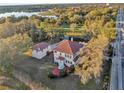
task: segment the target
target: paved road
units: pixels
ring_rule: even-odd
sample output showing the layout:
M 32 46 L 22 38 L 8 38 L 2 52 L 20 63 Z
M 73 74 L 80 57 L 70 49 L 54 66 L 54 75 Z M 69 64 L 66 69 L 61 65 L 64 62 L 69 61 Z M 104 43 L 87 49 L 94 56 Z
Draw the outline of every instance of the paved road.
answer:
M 124 89 L 124 67 L 122 67 L 122 62 L 124 62 L 124 60 L 122 60 L 122 56 L 124 53 L 124 51 L 122 51 L 124 47 L 122 47 L 122 42 L 123 42 L 122 38 L 124 37 L 122 31 L 124 23 L 124 14 L 122 9 L 120 8 L 119 8 L 116 20 L 116 39 L 114 43 L 114 54 L 116 55 L 113 55 L 112 61 L 111 76 L 110 89 L 115 90 L 119 89 L 118 90 Z
M 117 66 L 117 57 L 113 57 L 112 62 L 112 67 L 111 72 L 112 72 L 111 76 L 112 74 L 111 79 L 110 89 L 113 90 L 118 88 L 118 80 L 117 82 L 118 78 L 117 75 L 118 77 L 117 73 L 118 75 Z
M 121 60 L 122 72 L 122 87 L 124 90 L 124 40 L 122 40 L 121 44 L 122 42 L 121 47 L 121 52 L 120 50 L 121 54 Z
M 123 80 L 124 76 L 124 66 L 122 66 L 122 87 L 124 90 L 124 78 Z M 123 65 L 124 60 L 123 58 L 122 63 Z

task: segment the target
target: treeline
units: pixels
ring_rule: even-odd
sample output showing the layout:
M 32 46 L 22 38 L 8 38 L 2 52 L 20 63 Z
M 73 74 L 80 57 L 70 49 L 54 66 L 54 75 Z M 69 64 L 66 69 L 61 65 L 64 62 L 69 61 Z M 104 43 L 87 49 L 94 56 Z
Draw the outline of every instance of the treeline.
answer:
M 110 51 L 109 47 L 110 48 L 111 47 L 110 44 L 115 38 L 115 24 L 117 12 L 117 7 L 110 8 L 104 7 L 100 7 L 102 8 L 93 9 L 92 7 L 91 11 L 88 12 L 85 17 L 85 21 L 81 29 L 82 29 L 83 33 L 91 33 L 92 37 L 89 41 L 86 46 L 83 47 L 80 51 L 80 55 L 79 60 L 78 58 L 79 63 L 76 67 L 76 72 L 79 76 L 81 80 L 82 83 L 84 84 L 88 83 L 89 80 L 94 79 L 95 79 L 98 84 L 98 81 L 102 82 L 102 75 L 105 73 L 103 73 L 104 71 L 103 66 L 107 61 L 109 65 L 111 62 L 111 60 L 106 58 L 107 57 L 111 57 L 111 55 L 108 56 L 104 55 Z M 104 83 L 109 83 L 107 82 L 103 82 Z M 110 55 L 112 52 L 112 50 L 111 53 L 109 52 Z M 105 87 L 104 89 L 106 89 Z
M 93 3 L 95 4 L 49 4 L 39 5 L 41 4 L 37 5 L 16 5 L 10 6 L 4 5 L 6 6 L 0 6 L 0 13 L 13 12 L 22 12 L 20 11 L 27 12 L 38 12 L 42 10 L 43 11 L 47 11 L 49 9 L 56 8 L 54 7 L 58 8 L 62 8 L 60 9 L 64 8 L 73 7 L 78 7 L 82 6 L 86 7 L 89 6 L 87 7 L 92 6 L 97 6 L 102 7 L 107 5 L 102 3 L 101 4 L 97 4 Z M 112 6 L 118 6 L 118 4 L 109 4 Z M 119 4 L 119 5 L 123 7 L 123 4 Z
M 8 5 L 4 6 L 0 6 L 0 13 L 13 12 L 19 12 L 23 11 L 24 12 L 33 12 L 46 11 L 49 9 L 56 8 L 54 7 L 59 8 L 72 7 L 78 7 L 82 5 L 87 6 L 85 5 L 90 5 L 88 6 L 93 5 L 97 5 L 95 4 L 46 4 L 42 5 L 38 4 L 40 5 L 20 5 L 6 6 Z M 104 4 L 100 4 L 98 5 L 102 5 Z
M 23 12 L 21 11 L 26 12 L 35 12 L 46 11 L 54 6 L 44 5 L 16 5 L 14 6 L 0 6 L 0 13 L 13 12 Z

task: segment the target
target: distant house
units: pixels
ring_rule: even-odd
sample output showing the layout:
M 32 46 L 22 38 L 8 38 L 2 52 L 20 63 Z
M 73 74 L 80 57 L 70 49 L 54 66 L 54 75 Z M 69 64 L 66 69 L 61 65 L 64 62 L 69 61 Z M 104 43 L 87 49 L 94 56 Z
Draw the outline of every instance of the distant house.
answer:
M 47 55 L 47 52 L 51 51 L 51 48 L 49 44 L 45 42 L 40 42 L 42 43 L 39 43 L 33 46 L 32 49 L 32 57 L 34 57 L 38 59 L 42 59 L 43 57 Z
M 83 44 L 80 44 L 77 42 L 66 40 L 62 40 L 64 41 L 61 41 L 53 51 L 54 55 L 54 62 L 59 63 L 57 64 L 62 65 L 62 63 L 67 66 L 69 67 L 76 64 L 77 59 L 78 59 L 80 47 L 81 49 L 83 46 Z

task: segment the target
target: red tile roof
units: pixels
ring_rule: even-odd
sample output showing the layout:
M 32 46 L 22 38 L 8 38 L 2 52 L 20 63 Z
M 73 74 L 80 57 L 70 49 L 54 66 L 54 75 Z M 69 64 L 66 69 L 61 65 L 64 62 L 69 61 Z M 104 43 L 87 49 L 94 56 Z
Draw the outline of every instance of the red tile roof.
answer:
M 77 52 L 78 52 L 81 47 L 83 47 L 83 44 L 80 44 L 77 42 L 67 40 L 63 40 L 63 42 L 62 40 L 54 50 L 64 53 L 70 54 L 73 55 Z
M 42 43 L 39 43 L 33 46 L 32 49 L 34 50 L 38 50 L 39 47 L 41 51 L 42 50 L 48 47 L 49 45 L 49 44 L 45 42 L 40 42 Z

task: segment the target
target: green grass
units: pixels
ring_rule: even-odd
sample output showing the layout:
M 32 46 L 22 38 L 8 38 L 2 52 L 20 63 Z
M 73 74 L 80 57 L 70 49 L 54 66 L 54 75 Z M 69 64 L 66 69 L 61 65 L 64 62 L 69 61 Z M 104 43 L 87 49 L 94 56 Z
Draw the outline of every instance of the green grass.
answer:
M 84 85 L 82 84 L 81 83 L 79 80 L 78 84 L 79 82 L 78 86 L 79 84 L 78 88 L 81 90 L 101 90 L 102 88 L 102 84 L 100 83 L 101 84 L 96 84 L 95 80 L 94 79 L 90 79 L 92 80 L 88 80 L 90 81 Z
M 69 28 L 71 26 L 64 24 L 60 26 L 63 28 Z
M 64 32 L 67 32 L 71 29 L 68 28 L 62 28 Z
M 8 75 L 8 74 L 1 71 L 0 72 L 0 77 L 2 77 L 2 76 L 9 79 L 5 80 L 7 79 L 3 79 L 1 80 L 8 84 L 10 85 L 8 86 L 6 86 L 0 85 L 0 90 L 5 90 L 16 89 L 20 89 L 18 90 L 23 89 L 31 89 L 23 83 L 16 79 L 11 75 Z
M 30 88 L 20 81 L 16 80 L 17 79 L 13 79 L 12 78 L 11 82 L 16 85 L 12 87 L 14 88 L 12 89 L 21 90 L 23 89 L 24 90 L 30 89 Z
M 70 30 L 70 26 L 65 24 L 61 25 L 61 27 L 57 28 L 63 30 L 65 32 L 72 32 Z M 82 33 L 80 29 L 81 27 L 82 26 L 78 26 L 77 25 L 76 30 L 75 32 Z
M 20 57 L 22 59 L 18 59 L 18 61 L 16 60 L 18 63 L 17 62 L 16 66 L 19 66 L 21 70 L 22 69 L 25 72 L 29 73 L 31 77 L 31 79 L 32 77 L 34 81 L 41 83 L 45 85 L 50 89 L 56 90 L 57 89 L 67 90 L 71 89 L 74 90 L 72 89 L 82 90 L 86 90 L 86 89 L 90 90 L 95 89 L 93 90 L 101 89 L 101 85 L 99 84 L 98 86 L 95 82 L 95 80 L 93 80 L 93 79 L 89 81 L 86 85 L 83 85 L 81 84 L 79 79 L 78 76 L 74 75 L 70 75 L 64 78 L 52 79 L 48 79 L 47 75 L 52 72 L 54 66 L 53 66 L 54 64 L 50 62 L 51 58 L 52 57 L 48 58 L 50 57 L 46 57 L 41 60 L 37 60 L 37 59 L 24 56 Z M 41 68 L 42 66 L 42 70 Z
M 54 14 L 48 11 L 43 12 L 39 13 L 43 16 L 50 16 L 54 15 Z

